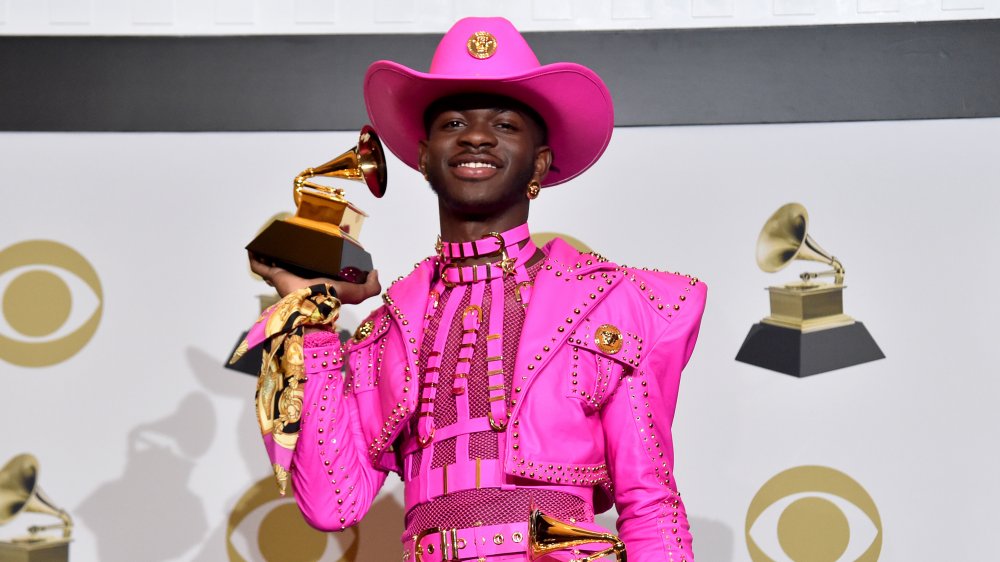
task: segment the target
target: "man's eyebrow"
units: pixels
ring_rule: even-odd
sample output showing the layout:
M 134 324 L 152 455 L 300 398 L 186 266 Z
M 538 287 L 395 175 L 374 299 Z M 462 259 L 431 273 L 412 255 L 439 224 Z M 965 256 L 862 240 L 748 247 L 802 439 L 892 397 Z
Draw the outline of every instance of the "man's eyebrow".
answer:
M 515 113 L 519 115 L 523 115 L 523 112 L 519 110 L 512 107 L 497 107 L 492 109 L 494 115 L 502 113 Z

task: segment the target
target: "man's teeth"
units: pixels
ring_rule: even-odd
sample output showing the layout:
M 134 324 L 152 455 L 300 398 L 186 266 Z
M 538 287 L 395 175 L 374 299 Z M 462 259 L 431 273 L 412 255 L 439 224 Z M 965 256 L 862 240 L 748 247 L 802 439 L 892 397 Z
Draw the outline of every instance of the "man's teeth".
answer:
M 484 162 L 465 162 L 467 163 L 462 163 L 458 165 L 458 167 L 475 168 L 496 168 L 496 166 L 492 164 Z

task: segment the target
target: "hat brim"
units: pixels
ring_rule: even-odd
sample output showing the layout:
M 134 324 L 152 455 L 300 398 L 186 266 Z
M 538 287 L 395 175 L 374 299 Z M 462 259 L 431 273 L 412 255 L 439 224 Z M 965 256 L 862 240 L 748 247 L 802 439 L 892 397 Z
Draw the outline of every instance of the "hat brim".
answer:
M 425 110 L 436 100 L 452 95 L 466 93 L 486 93 L 510 97 L 532 108 L 544 120 L 548 134 L 548 144 L 553 154 L 553 165 L 541 184 L 545 187 L 566 182 L 589 168 L 602 154 L 610 141 L 614 124 L 613 105 L 609 91 L 596 73 L 578 64 L 558 63 L 542 66 L 521 74 L 497 77 L 453 77 L 419 72 L 390 61 L 377 61 L 369 67 L 364 84 L 364 96 L 367 110 L 373 126 L 388 149 L 410 167 L 418 169 L 419 142 L 426 138 L 423 119 Z

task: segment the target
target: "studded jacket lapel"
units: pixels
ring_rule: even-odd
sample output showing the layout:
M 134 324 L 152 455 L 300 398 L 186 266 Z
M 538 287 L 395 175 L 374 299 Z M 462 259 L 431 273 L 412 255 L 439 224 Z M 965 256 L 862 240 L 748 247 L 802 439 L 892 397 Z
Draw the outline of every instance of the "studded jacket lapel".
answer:
M 556 349 L 561 345 L 573 330 L 613 289 L 621 279 L 621 273 L 614 264 L 601 261 L 589 254 L 582 254 L 560 239 L 555 239 L 549 244 L 547 264 L 537 274 L 521 335 L 514 375 L 515 387 L 520 386 L 525 392 L 533 378 L 548 362 Z M 596 279 L 589 279 L 593 273 Z
M 434 258 L 427 258 L 418 264 L 415 270 L 409 275 L 392 284 L 382 297 L 403 339 L 404 354 L 408 365 L 413 373 L 418 373 L 417 362 L 419 353 L 412 351 L 421 349 L 423 334 L 424 315 L 426 311 L 434 269 Z

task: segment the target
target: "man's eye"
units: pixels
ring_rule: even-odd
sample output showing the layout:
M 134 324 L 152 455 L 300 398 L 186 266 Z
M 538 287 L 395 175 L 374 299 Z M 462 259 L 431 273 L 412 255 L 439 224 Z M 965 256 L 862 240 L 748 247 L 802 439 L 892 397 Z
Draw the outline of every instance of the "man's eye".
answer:
M 511 131 L 518 129 L 513 123 L 509 122 L 499 122 L 494 125 L 499 129 Z
M 447 120 L 442 126 L 447 129 L 458 128 L 462 127 L 463 125 L 462 121 L 455 119 L 451 120 Z

